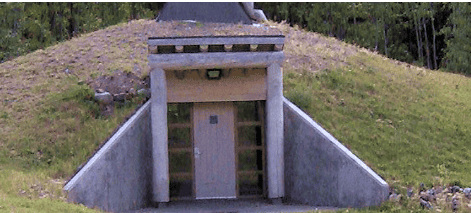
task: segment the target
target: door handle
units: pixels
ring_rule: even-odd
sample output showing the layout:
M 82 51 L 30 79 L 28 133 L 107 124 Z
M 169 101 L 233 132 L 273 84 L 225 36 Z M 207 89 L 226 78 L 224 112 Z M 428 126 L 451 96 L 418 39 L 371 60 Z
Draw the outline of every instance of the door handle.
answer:
M 194 152 L 195 158 L 200 158 L 198 157 L 202 154 L 196 146 L 194 149 Z

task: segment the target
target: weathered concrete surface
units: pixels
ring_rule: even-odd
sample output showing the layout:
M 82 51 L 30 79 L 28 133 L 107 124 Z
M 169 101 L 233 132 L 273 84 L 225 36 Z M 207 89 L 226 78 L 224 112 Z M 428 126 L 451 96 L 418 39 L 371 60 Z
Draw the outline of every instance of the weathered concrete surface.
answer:
M 150 68 L 158 67 L 165 70 L 169 69 L 173 70 L 190 69 L 224 68 L 234 68 L 249 67 L 253 68 L 257 67 L 262 68 L 267 67 L 273 63 L 283 64 L 284 53 L 280 51 L 275 52 L 230 52 L 192 53 L 170 54 L 149 54 L 148 59 Z
M 242 213 L 261 213 L 266 212 L 273 213 L 306 212 L 311 212 L 319 210 L 329 210 L 333 211 L 338 210 L 338 208 L 313 206 L 297 204 L 270 204 L 268 200 L 260 199 L 217 199 L 213 200 L 205 200 L 183 201 L 170 201 L 167 206 L 162 208 L 149 208 L 133 211 L 129 211 L 129 213 L 205 213 L 229 213 L 233 212 Z
M 267 67 L 267 89 L 266 112 L 266 130 L 267 168 L 268 190 L 268 198 L 279 198 L 284 197 L 284 163 L 283 140 L 283 95 L 283 77 L 280 64 L 274 63 Z
M 150 71 L 151 83 L 151 88 L 152 98 L 150 99 L 151 105 L 151 127 L 153 135 L 152 136 L 153 174 L 152 178 L 153 192 L 153 202 L 169 202 L 169 169 L 168 146 L 167 108 L 167 89 L 165 71 L 159 68 L 155 68 Z
M 283 98 L 284 126 L 284 187 L 286 203 L 296 203 L 310 206 L 306 210 L 319 206 L 344 207 L 358 207 L 378 205 L 387 198 L 389 191 L 388 185 L 374 172 L 329 134 L 292 103 Z M 156 210 L 149 209 L 152 198 L 152 142 L 150 101 L 140 108 L 85 165 L 66 185 L 64 189 L 69 192 L 69 202 L 81 203 L 89 207 L 97 207 L 105 211 L 120 212 L 141 209 L 145 212 L 152 212 Z M 244 209 L 242 205 L 229 206 L 241 212 L 253 212 L 274 211 L 273 206 L 261 209 L 257 205 L 253 208 Z M 276 210 L 301 211 L 301 209 L 282 209 L 285 207 L 277 206 Z M 170 208 L 169 212 L 179 212 L 181 207 Z
M 145 105 L 140 108 L 105 144 L 64 187 L 68 194 L 68 201 L 71 202 L 81 203 L 91 208 L 96 207 L 106 211 L 119 212 L 147 207 L 152 196 L 152 158 L 151 145 L 152 139 L 150 119 L 150 100 Z
M 367 166 L 357 157 L 296 106 L 284 98 L 284 141 L 285 163 L 285 198 L 289 202 L 320 206 L 351 207 L 359 207 L 379 205 L 386 200 L 389 192 L 389 188 L 386 182 Z

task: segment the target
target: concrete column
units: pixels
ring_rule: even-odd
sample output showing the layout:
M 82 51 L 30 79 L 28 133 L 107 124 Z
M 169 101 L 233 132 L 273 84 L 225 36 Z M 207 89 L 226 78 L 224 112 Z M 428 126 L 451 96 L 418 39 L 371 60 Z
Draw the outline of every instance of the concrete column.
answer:
M 268 198 L 280 198 L 284 196 L 284 163 L 283 140 L 283 84 L 282 80 L 283 78 L 280 64 L 274 63 L 267 67 L 267 90 L 266 113 L 266 127 L 267 149 L 267 164 L 268 194 Z
M 150 73 L 151 81 L 151 107 L 152 141 L 153 169 L 153 179 L 152 183 L 153 189 L 153 201 L 157 203 L 168 202 L 169 200 L 169 165 L 168 150 L 167 107 L 167 90 L 165 72 L 162 68 L 153 68 Z

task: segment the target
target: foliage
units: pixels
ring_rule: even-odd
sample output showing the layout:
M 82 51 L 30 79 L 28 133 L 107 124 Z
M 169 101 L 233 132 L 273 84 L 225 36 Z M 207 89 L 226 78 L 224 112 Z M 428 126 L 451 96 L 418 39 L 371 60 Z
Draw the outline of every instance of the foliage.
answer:
M 285 20 L 292 25 L 298 25 L 310 31 L 318 32 L 354 44 L 373 50 L 392 58 L 432 69 L 446 68 L 451 71 L 467 73 L 471 58 L 470 43 L 468 38 L 471 20 L 470 19 L 469 3 L 451 3 L 428 2 L 412 3 L 408 2 L 400 3 L 389 2 L 379 3 L 362 2 L 358 3 L 348 2 L 339 3 L 309 2 L 280 2 L 278 3 L 258 3 L 264 10 L 269 18 L 279 21 Z
M 97 3 L 81 2 L 70 3 L 64 2 L 36 2 L 16 3 L 0 3 L 0 14 L 4 15 L 0 19 L 0 61 L 5 61 L 23 54 L 34 51 L 38 49 L 43 49 L 53 44 L 69 39 L 82 33 L 90 32 L 133 19 L 148 18 L 152 18 L 157 14 L 157 10 L 161 8 L 163 3 L 141 3 L 135 2 L 131 3 L 123 2 L 118 3 L 114 2 L 101 2 Z
M 452 12 L 449 18 L 449 24 L 447 27 L 443 28 L 442 33 L 448 35 L 446 36 L 450 38 L 447 42 L 447 46 L 445 58 L 445 63 L 448 70 L 454 71 L 462 73 L 471 74 L 471 29 L 471 4 L 463 2 L 457 2 L 455 3 L 451 3 Z

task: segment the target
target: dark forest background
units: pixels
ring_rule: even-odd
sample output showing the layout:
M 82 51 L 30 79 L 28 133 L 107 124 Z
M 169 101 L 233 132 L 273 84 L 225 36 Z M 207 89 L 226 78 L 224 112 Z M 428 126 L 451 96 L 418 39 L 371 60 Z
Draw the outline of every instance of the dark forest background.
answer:
M 284 20 L 292 26 L 296 25 L 302 28 L 329 36 L 379 52 L 391 58 L 432 69 L 436 69 L 467 74 L 471 74 L 471 3 L 457 2 L 452 3 L 426 2 L 414 3 L 410 2 L 400 3 L 321 3 L 313 2 L 291 3 L 283 2 L 269 3 L 256 2 L 256 8 L 262 8 L 269 19 L 277 21 Z M 56 2 L 52 3 L 0 3 L 0 61 L 5 61 L 23 54 L 61 42 L 82 33 L 91 32 L 112 25 L 134 19 L 147 18 L 155 18 L 164 3 L 69 3 Z

